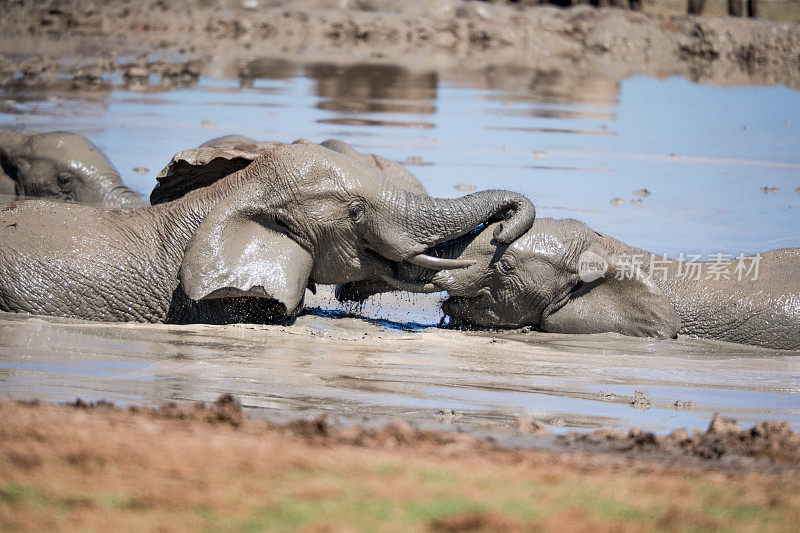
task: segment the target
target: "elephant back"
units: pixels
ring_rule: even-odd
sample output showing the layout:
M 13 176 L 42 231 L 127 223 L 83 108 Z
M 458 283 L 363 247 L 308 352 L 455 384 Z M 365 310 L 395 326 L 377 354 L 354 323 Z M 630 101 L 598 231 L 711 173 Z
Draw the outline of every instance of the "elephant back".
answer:
M 177 153 L 163 170 L 157 176 L 157 184 L 150 196 L 150 203 L 154 205 L 175 200 L 194 190 L 210 185 L 222 178 L 246 167 L 259 156 L 284 143 L 276 142 L 259 142 L 249 138 L 235 135 L 229 135 L 208 141 L 199 147 L 185 150 Z M 324 147 L 347 155 L 366 165 L 379 171 L 396 187 L 418 195 L 427 195 L 427 191 L 419 180 L 401 164 L 375 155 L 358 152 L 349 145 L 339 140 L 330 139 L 320 143 Z M 302 144 L 310 142 L 304 139 L 297 139 L 292 144 Z

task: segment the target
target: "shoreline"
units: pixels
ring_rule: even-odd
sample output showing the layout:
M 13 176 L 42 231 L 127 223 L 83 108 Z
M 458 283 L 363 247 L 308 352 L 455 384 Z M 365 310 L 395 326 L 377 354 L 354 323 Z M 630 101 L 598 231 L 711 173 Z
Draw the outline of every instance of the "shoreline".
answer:
M 333 428 L 323 419 L 299 420 L 285 424 L 273 424 L 244 416 L 236 399 L 223 395 L 212 405 L 115 408 L 110 403 L 57 405 L 34 402 L 0 401 L 0 426 L 0 525 L 17 529 L 139 529 L 169 525 L 170 529 L 300 529 L 315 531 L 347 529 L 400 528 L 416 531 L 525 530 L 622 529 L 748 528 L 754 530 L 789 530 L 800 515 L 800 487 L 797 483 L 798 454 L 773 463 L 761 458 L 751 463 L 742 456 L 695 455 L 693 459 L 645 453 L 647 434 L 638 434 L 639 443 L 622 450 L 591 451 L 585 448 L 558 451 L 505 447 L 461 433 L 418 430 L 399 420 L 377 430 L 359 427 Z M 720 418 L 707 433 L 719 445 L 732 428 Z M 792 434 L 791 440 L 800 451 L 800 435 Z M 770 449 L 787 451 L 786 441 Z
M 257 59 L 268 57 L 299 63 L 330 62 L 344 65 L 356 63 L 396 64 L 415 72 L 481 71 L 496 68 L 498 80 L 523 70 L 578 72 L 585 76 L 599 75 L 618 81 L 637 74 L 661 78 L 679 75 L 698 82 L 723 85 L 779 85 L 800 89 L 800 23 L 746 19 L 663 15 L 582 6 L 566 9 L 545 6 L 525 7 L 476 2 L 449 2 L 376 6 L 374 10 L 333 10 L 322 0 L 295 7 L 187 6 L 145 8 L 136 13 L 114 1 L 93 8 L 75 0 L 62 6 L 48 3 L 11 8 L 0 23 L 0 79 L 6 86 L 18 83 L 35 86 L 53 82 L 57 77 L 71 79 L 82 88 L 92 88 L 102 74 L 144 68 L 143 73 L 190 79 L 199 75 L 247 78 L 258 75 Z

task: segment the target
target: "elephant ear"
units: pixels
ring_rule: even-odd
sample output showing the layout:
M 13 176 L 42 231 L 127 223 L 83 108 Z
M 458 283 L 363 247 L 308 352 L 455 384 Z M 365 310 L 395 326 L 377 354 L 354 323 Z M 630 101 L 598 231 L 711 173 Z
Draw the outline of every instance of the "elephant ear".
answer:
M 196 189 L 208 186 L 222 178 L 246 167 L 259 156 L 273 148 L 280 143 L 253 143 L 245 145 L 237 145 L 231 143 L 220 146 L 213 146 L 188 149 L 177 153 L 170 162 L 157 176 L 157 184 L 151 193 L 150 200 L 152 205 L 168 202 L 177 199 Z
M 312 268 L 312 257 L 310 253 L 278 228 L 270 226 L 250 209 L 243 208 L 234 201 L 228 201 L 216 206 L 200 225 L 197 231 L 187 245 L 179 275 L 182 289 L 191 300 L 237 297 L 271 298 L 283 304 L 288 315 L 294 315 L 300 310 Z
M 565 304 L 542 319 L 540 326 L 543 331 L 567 333 L 594 333 L 613 332 L 626 335 L 662 338 L 675 338 L 680 328 L 680 320 L 665 293 L 630 255 L 616 254 L 597 244 L 592 244 L 581 256 L 581 261 L 592 263 L 590 270 L 585 270 L 579 265 L 580 278 L 588 281 L 579 283 Z

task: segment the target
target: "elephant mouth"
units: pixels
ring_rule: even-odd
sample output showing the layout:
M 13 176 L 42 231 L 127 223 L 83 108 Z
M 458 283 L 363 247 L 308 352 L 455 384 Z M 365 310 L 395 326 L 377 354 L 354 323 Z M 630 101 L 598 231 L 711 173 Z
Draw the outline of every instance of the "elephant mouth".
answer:
M 467 269 L 477 264 L 476 260 L 457 257 L 460 243 L 466 238 L 462 236 L 439 244 L 423 252 L 409 257 L 399 262 L 391 262 L 391 274 L 381 274 L 381 279 L 388 285 L 398 290 L 417 293 L 432 293 L 450 290 L 449 284 L 444 281 L 449 277 L 446 272 Z M 483 229 L 483 225 L 468 234 L 478 233 Z
M 448 320 L 447 327 L 455 329 L 470 330 L 489 328 L 498 328 L 515 327 L 505 324 L 500 315 L 495 308 L 494 301 L 490 298 L 483 295 L 473 297 L 457 296 L 451 296 L 442 303 L 441 308 L 444 316 L 442 321 Z

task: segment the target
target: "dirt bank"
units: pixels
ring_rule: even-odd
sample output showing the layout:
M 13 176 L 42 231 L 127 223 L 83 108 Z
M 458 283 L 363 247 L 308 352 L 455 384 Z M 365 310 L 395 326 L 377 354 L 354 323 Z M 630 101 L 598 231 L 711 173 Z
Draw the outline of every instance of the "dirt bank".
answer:
M 34 84 L 52 82 L 58 74 L 73 78 L 79 87 L 95 86 L 103 73 L 125 69 L 132 77 L 160 73 L 178 81 L 194 79 L 199 73 L 249 76 L 253 73 L 247 62 L 263 56 L 302 61 L 330 60 L 338 62 L 391 62 L 422 70 L 470 72 L 504 64 L 506 71 L 533 66 L 542 72 L 573 71 L 619 79 L 639 73 L 657 77 L 680 75 L 704 82 L 730 85 L 783 85 L 800 88 L 800 28 L 799 24 L 726 18 L 657 15 L 583 6 L 564 10 L 551 7 L 528 7 L 448 0 L 426 2 L 400 1 L 345 2 L 349 9 L 332 9 L 343 3 L 321 0 L 287 3 L 259 1 L 144 2 L 135 4 L 119 0 L 93 4 L 75 0 L 39 2 L 23 0 L 6 4 L 0 26 L 1 82 Z
M 608 453 L 558 452 L 501 448 L 460 433 L 441 433 L 415 430 L 400 421 L 379 430 L 352 428 L 333 430 L 321 420 L 275 425 L 242 416 L 235 401 L 223 397 L 214 407 L 115 408 L 107 404 L 62 406 L 0 402 L 0 527 L 5 530 L 138 530 L 165 527 L 171 530 L 227 529 L 332 531 L 349 530 L 473 531 L 574 530 L 719 529 L 789 531 L 800 518 L 800 497 L 796 456 L 774 468 L 735 469 L 717 460 L 686 462 Z

